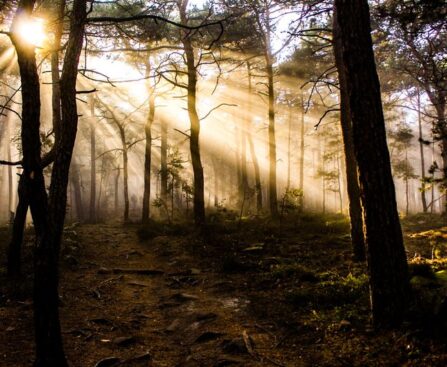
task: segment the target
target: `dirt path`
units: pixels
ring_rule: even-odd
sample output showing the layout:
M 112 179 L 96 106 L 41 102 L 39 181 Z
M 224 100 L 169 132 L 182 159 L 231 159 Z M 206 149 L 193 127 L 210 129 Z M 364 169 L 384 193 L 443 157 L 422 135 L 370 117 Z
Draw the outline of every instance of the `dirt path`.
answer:
M 172 233 L 141 242 L 137 236 L 138 226 L 109 225 L 83 225 L 66 228 L 61 258 L 60 311 L 66 354 L 72 367 L 148 366 L 165 367 L 282 366 L 286 367 L 399 366 L 445 366 L 447 355 L 442 343 L 420 335 L 418 330 L 395 330 L 375 332 L 370 328 L 367 281 L 364 265 L 351 263 L 349 242 L 344 229 L 337 230 L 333 227 L 303 228 L 301 233 L 294 228 L 278 242 L 269 229 L 258 228 L 244 234 L 243 241 L 231 229 L 225 232 L 220 229 L 204 242 L 187 230 L 185 235 Z M 24 279 L 12 285 L 0 268 L 0 367 L 30 367 L 33 360 L 32 283 L 31 254 L 33 245 L 32 236 L 25 242 Z M 6 232 L 0 235 L 0 252 L 4 250 Z
M 231 277 L 226 278 L 214 272 L 210 266 L 199 268 L 190 256 L 182 251 L 187 244 L 182 238 L 158 237 L 146 243 L 139 243 L 134 229 L 105 226 L 84 226 L 73 229 L 72 237 L 68 232 L 69 254 L 65 254 L 64 262 L 72 265 L 72 269 L 65 272 L 61 284 L 61 293 L 63 304 L 61 313 L 67 354 L 73 366 L 93 366 L 101 359 L 114 357 L 124 361 L 123 366 L 227 366 L 231 365 L 252 366 L 286 365 L 291 366 L 304 365 L 297 355 L 288 355 L 276 347 L 278 340 L 269 330 L 269 325 L 259 325 L 257 321 L 251 318 L 246 306 L 250 302 L 233 289 Z M 140 356 L 138 361 L 128 360 Z

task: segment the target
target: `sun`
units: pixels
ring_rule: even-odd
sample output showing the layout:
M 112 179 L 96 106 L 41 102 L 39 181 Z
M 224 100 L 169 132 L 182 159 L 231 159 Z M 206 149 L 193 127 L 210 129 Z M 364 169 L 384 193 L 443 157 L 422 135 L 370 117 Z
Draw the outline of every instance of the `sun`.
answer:
M 39 48 L 43 47 L 47 39 L 47 36 L 45 32 L 45 23 L 44 19 L 30 16 L 31 17 L 23 17 L 19 19 L 16 23 L 14 27 L 14 31 L 18 36 L 22 40 L 28 44 Z

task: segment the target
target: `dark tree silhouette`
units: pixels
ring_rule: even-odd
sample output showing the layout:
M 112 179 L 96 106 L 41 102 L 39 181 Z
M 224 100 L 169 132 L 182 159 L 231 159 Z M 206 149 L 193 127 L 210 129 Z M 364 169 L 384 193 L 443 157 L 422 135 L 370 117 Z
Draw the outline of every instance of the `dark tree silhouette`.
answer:
M 366 0 L 357 1 L 335 0 L 337 16 L 343 60 L 342 71 L 346 76 L 347 95 L 349 96 L 350 113 L 353 130 L 353 143 L 359 171 L 361 194 L 365 220 L 367 256 L 370 278 L 370 284 L 373 320 L 376 326 L 393 326 L 401 321 L 408 301 L 409 291 L 407 262 L 397 208 L 389 154 L 387 145 L 379 82 L 376 69 L 372 45 L 369 8 Z

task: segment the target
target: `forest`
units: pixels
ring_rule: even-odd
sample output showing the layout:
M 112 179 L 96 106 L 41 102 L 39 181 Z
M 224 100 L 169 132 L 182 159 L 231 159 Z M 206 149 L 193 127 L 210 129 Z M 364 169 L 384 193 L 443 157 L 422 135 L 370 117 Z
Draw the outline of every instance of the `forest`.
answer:
M 102 367 L 131 366 L 178 367 L 269 366 L 289 367 L 398 366 L 447 366 L 447 284 L 447 0 L 0 0 L 0 367 Z

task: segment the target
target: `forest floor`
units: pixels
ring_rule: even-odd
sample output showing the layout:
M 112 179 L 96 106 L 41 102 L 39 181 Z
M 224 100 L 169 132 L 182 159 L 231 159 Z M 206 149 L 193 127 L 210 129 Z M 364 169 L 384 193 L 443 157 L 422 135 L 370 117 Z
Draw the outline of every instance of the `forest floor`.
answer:
M 72 367 L 113 366 L 220 367 L 229 366 L 447 366 L 444 329 L 438 334 L 435 329 L 440 320 L 423 317 L 424 322 L 406 322 L 400 330 L 376 331 L 370 325 L 366 266 L 352 262 L 347 220 L 340 217 L 305 216 L 289 221 L 286 227 L 260 220 L 211 224 L 205 236 L 199 235 L 187 226 L 163 226 L 154 224 L 144 229 L 136 225 L 104 224 L 66 226 L 61 260 L 60 307 L 65 350 Z M 30 233 L 25 241 L 24 276 L 12 283 L 6 278 L 3 261 L 0 266 L 0 366 L 11 367 L 31 366 L 33 359 L 32 284 L 31 267 L 32 237 Z M 428 263 L 438 271 L 447 267 L 441 245 L 447 231 L 440 220 L 429 217 L 419 217 L 405 223 L 408 256 L 416 263 Z M 0 232 L 0 253 L 4 254 L 9 230 L 3 228 Z M 431 260 L 434 252 L 438 259 Z

